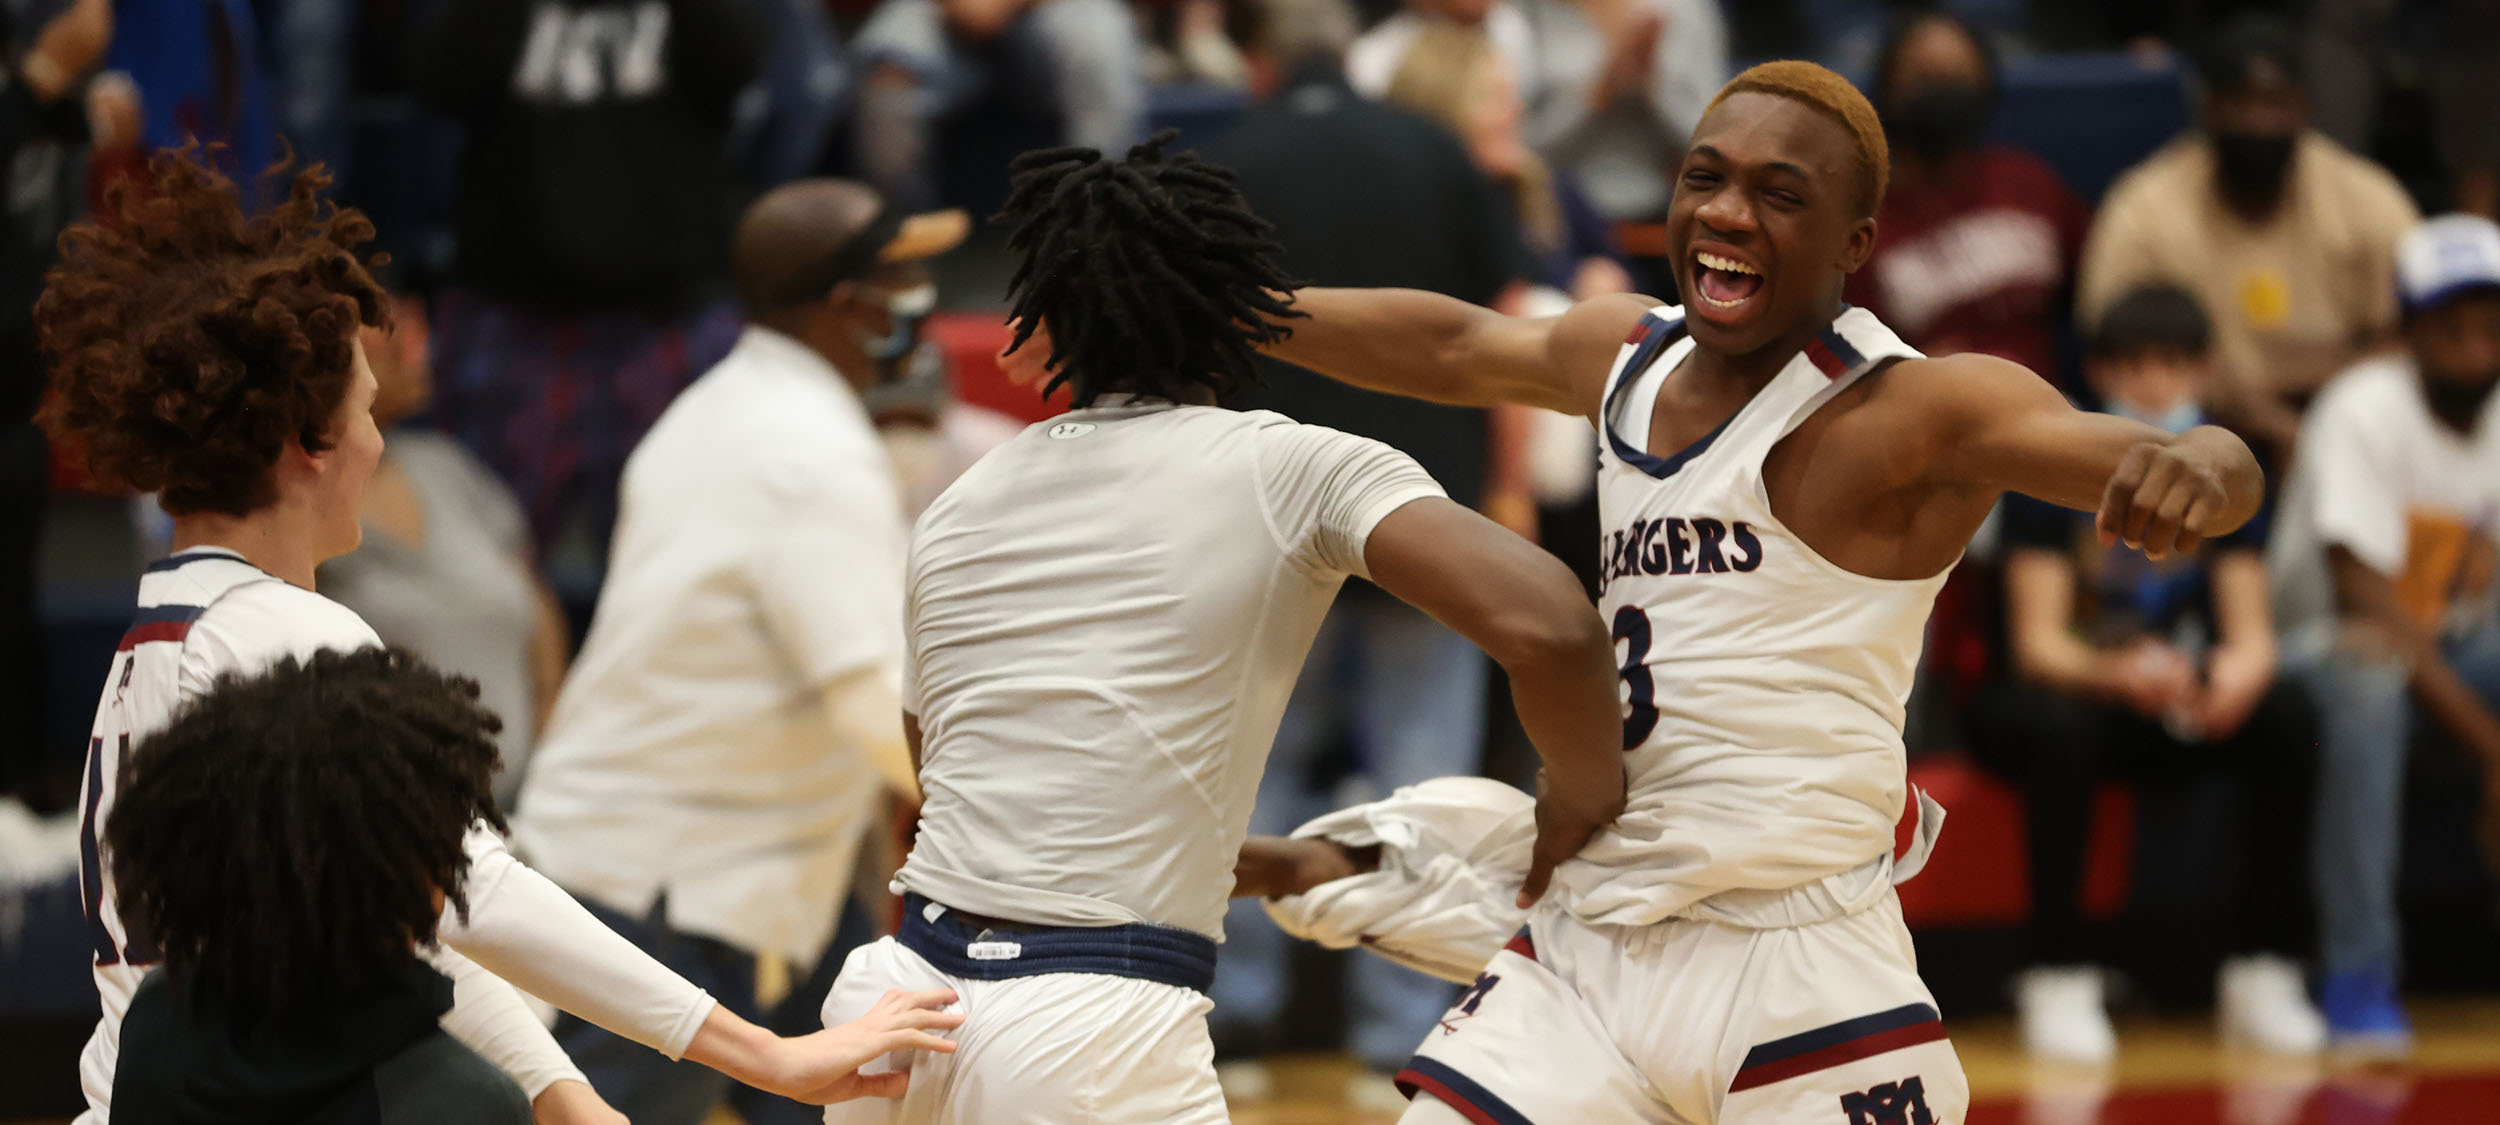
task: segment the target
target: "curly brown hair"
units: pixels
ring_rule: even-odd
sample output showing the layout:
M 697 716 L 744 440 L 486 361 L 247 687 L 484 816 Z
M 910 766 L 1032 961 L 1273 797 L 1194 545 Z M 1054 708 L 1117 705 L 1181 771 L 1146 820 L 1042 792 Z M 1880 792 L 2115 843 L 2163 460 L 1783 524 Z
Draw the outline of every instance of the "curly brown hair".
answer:
M 366 216 L 320 198 L 330 179 L 320 164 L 272 167 L 267 176 L 286 185 L 285 198 L 259 215 L 248 215 L 239 189 L 197 147 L 158 154 L 142 183 L 115 190 L 104 217 L 69 228 L 34 314 L 42 344 L 52 359 L 55 391 L 38 415 L 48 433 L 84 455 L 91 472 L 106 481 L 159 494 L 166 512 L 245 515 L 275 500 L 271 470 L 290 437 L 315 453 L 329 448 L 331 423 L 350 384 L 359 326 L 385 324 L 388 302 L 355 248 L 375 237 Z

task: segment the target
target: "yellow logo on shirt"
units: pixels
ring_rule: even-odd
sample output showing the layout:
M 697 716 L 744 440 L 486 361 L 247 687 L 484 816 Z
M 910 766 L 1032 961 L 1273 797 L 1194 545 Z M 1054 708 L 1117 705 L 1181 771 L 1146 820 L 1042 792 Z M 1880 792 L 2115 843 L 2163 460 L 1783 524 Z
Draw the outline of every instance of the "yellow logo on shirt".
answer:
M 2290 296 L 2287 285 L 2282 276 L 2270 270 L 2258 270 L 2243 276 L 2239 289 L 2239 301 L 2242 314 L 2249 326 L 2261 330 L 2279 327 L 2289 320 Z

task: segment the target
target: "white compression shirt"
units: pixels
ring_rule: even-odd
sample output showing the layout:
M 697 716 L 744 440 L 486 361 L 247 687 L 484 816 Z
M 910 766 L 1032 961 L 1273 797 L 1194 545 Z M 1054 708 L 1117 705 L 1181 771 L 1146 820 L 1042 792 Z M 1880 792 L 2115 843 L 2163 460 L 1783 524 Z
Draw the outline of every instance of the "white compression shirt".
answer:
M 1095 926 L 1142 922 L 1187 928 L 1219 939 L 1233 865 L 1281 712 L 1324 614 L 1346 576 L 1365 576 L 1364 545 L 1373 528 L 1397 507 L 1443 493 L 1412 459 L 1380 443 L 1273 415 L 1157 403 L 1084 409 L 1033 426 L 980 461 L 923 515 L 913 542 L 907 605 L 911 648 L 905 703 L 923 728 L 923 809 L 917 842 L 897 884 L 949 907 L 1037 924 Z

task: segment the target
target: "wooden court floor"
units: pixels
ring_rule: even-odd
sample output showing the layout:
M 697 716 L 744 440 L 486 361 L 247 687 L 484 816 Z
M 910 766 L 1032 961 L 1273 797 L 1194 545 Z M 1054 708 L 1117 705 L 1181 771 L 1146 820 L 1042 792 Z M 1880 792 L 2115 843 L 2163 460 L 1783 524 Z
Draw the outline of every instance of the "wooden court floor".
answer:
M 1948 1023 L 1973 1085 L 1974 1105 L 1967 1125 L 2500 1125 L 2500 997 L 2418 1003 L 2413 1008 L 2421 1043 L 2411 1064 L 2400 1068 L 2363 1068 L 2246 1058 L 2220 1048 L 2208 1023 L 2197 1021 L 2122 1021 L 2120 1058 L 2107 1074 L 2034 1066 L 2022 1056 L 2010 1016 Z M 1279 1061 L 1279 1096 L 1264 1104 L 1234 1106 L 1235 1125 L 1390 1125 L 1395 1117 L 1361 1114 L 1349 1108 L 1341 1094 L 1351 1066 L 1339 1060 L 1307 1057 Z
M 2500 1125 L 2500 997 L 2419 1002 L 2412 1007 L 2421 1044 L 2406 1067 L 2350 1067 L 2243 1057 L 2220 1048 L 2208 1023 L 2189 1020 L 2121 1022 L 2121 1056 L 2107 1074 L 2033 1066 L 2021 1054 L 2010 1016 L 1948 1023 L 1973 1085 L 1975 1103 L 1967 1125 Z M 1235 1125 L 1393 1125 L 1394 1115 L 1360 1113 L 1343 1096 L 1353 1064 L 1327 1056 L 1290 1056 L 1274 1061 L 1278 1094 L 1262 1103 L 1234 1105 Z M 725 1113 L 709 1125 L 739 1125 Z M 1601 1122 L 1572 1122 L 1553 1125 L 1608 1125 Z M 1829 1125 L 1845 1125 L 1836 1112 Z

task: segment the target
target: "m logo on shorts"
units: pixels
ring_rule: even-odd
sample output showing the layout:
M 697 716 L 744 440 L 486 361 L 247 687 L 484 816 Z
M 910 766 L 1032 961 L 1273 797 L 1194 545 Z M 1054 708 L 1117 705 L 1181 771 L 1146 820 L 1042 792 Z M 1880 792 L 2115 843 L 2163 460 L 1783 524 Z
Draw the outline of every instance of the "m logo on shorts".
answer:
M 1913 1076 L 1899 1082 L 1883 1084 L 1864 1092 L 1841 1095 L 1840 1103 L 1850 1125 L 1935 1125 L 1935 1119 L 1925 1102 L 1922 1077 Z
M 1457 1028 L 1454 1022 L 1472 1017 L 1485 998 L 1501 979 L 1497 974 L 1480 973 L 1470 987 L 1461 994 L 1450 1013 L 1443 1018 L 1440 1024 L 1444 1034 L 1455 1034 Z

